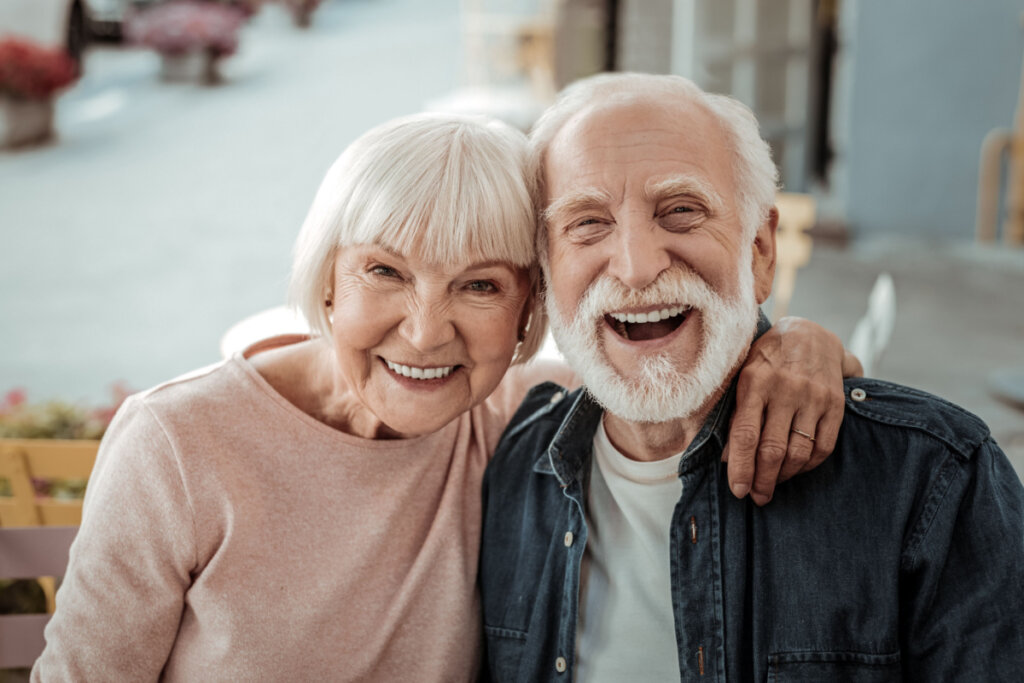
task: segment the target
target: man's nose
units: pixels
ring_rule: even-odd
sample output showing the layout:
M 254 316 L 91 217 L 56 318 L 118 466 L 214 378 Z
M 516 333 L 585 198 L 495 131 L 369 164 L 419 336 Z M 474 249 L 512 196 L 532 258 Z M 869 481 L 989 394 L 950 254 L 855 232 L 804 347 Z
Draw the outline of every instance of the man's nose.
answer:
M 426 352 L 438 349 L 453 340 L 455 336 L 455 325 L 444 301 L 423 301 L 414 303 L 400 326 L 401 331 L 412 347 L 420 351 Z
M 611 256 L 607 273 L 632 289 L 642 289 L 650 284 L 665 270 L 671 266 L 671 256 L 663 241 L 664 235 L 655 227 L 644 225 L 641 220 L 618 224 L 617 237 L 613 246 L 614 252 Z

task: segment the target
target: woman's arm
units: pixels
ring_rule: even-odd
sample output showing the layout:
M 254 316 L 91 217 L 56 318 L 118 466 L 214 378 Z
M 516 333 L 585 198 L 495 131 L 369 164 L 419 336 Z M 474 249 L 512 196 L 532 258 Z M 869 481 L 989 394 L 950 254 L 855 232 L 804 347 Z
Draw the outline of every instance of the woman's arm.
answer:
M 47 646 L 32 672 L 32 681 L 111 680 L 157 680 L 174 643 L 196 555 L 192 516 L 174 452 L 158 422 L 136 396 L 122 407 L 102 443 L 85 499 L 82 525 L 72 547 L 67 572 L 57 596 L 57 610 L 46 631 Z

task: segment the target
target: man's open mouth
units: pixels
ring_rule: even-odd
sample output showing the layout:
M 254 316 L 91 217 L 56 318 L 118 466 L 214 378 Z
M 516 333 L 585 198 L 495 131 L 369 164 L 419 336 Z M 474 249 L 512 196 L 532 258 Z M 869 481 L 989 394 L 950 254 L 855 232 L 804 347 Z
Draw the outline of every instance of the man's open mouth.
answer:
M 605 315 L 605 320 L 616 333 L 629 341 L 641 341 L 661 338 L 675 331 L 685 320 L 693 307 L 678 305 L 669 307 L 636 313 L 611 312 Z

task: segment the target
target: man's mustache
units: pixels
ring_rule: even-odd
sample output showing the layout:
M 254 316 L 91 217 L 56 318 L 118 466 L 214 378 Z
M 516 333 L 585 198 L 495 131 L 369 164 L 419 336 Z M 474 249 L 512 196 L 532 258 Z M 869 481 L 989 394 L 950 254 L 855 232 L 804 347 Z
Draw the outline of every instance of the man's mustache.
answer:
M 631 308 L 684 306 L 705 309 L 722 299 L 705 280 L 690 269 L 680 264 L 675 264 L 660 273 L 654 281 L 640 290 L 629 288 L 617 279 L 609 275 L 600 275 L 585 291 L 583 297 L 570 318 L 578 324 L 601 320 L 608 313 Z

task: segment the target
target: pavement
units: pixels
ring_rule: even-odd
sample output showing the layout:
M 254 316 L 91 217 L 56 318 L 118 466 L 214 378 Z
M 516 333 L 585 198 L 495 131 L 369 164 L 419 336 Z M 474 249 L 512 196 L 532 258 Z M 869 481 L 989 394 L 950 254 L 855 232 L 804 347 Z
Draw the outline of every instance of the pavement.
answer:
M 283 302 L 292 243 L 324 170 L 349 142 L 377 122 L 416 111 L 456 90 L 463 78 L 459 0 L 337 0 L 323 4 L 310 31 L 297 31 L 275 5 L 266 7 L 245 30 L 239 53 L 224 64 L 225 84 L 214 88 L 160 83 L 154 54 L 105 46 L 88 54 L 85 78 L 58 102 L 59 140 L 50 146 L 0 156 L 0 391 L 23 386 L 34 401 L 52 397 L 97 403 L 117 380 L 138 390 L 218 359 L 218 341 L 234 322 Z M 963 241 L 937 244 L 924 239 L 872 241 L 840 249 L 816 246 L 809 264 L 799 272 L 789 313 L 812 318 L 848 340 L 878 272 L 890 272 L 895 283 L 897 318 L 894 335 L 874 375 L 934 392 L 982 416 L 1024 476 L 1024 413 L 992 398 L 988 386 L 989 375 L 1005 368 L 1024 367 L 1024 250 L 973 246 L 971 226 L 964 226 Z

